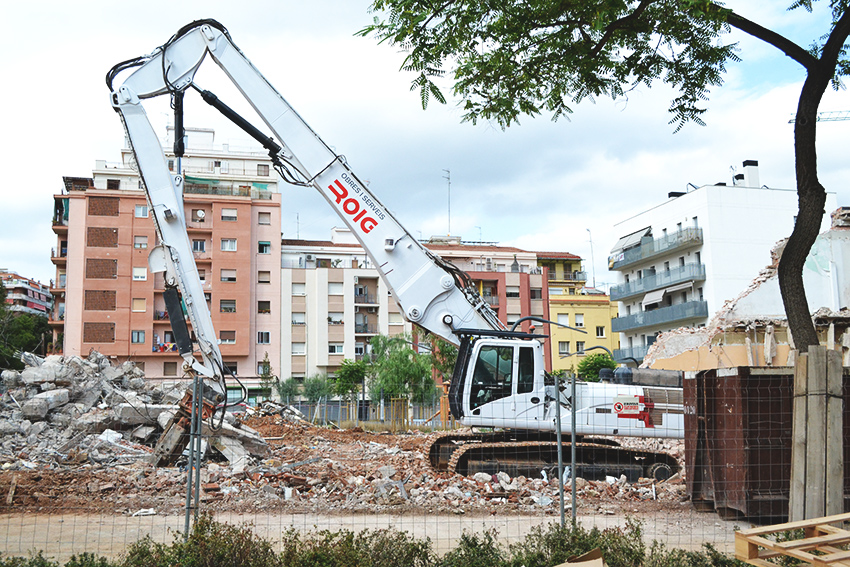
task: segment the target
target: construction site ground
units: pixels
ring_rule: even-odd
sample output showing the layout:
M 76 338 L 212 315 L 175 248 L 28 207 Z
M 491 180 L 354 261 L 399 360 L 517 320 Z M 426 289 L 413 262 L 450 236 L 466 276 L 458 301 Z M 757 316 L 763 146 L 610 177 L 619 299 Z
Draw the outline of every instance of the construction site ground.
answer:
M 463 531 L 496 528 L 502 541 L 521 539 L 533 526 L 559 520 L 558 480 L 478 474 L 472 478 L 433 470 L 422 450 L 433 434 L 411 431 L 396 434 L 364 432 L 358 428 L 342 430 L 313 426 L 272 415 L 247 419 L 244 424 L 259 433 L 269 442 L 269 454 L 244 464 L 207 461 L 201 471 L 200 509 L 228 522 L 250 522 L 259 533 L 273 541 L 286 529 L 363 529 L 395 526 L 419 537 L 430 537 L 438 550 L 449 550 Z M 98 458 L 82 452 L 45 464 L 30 463 L 24 450 L 16 461 L 4 463 L 0 478 L 0 533 L 6 533 L 0 552 L 9 556 L 40 548 L 57 557 L 88 551 L 113 556 L 145 534 L 159 541 L 172 541 L 172 530 L 183 530 L 186 498 L 186 466 L 154 467 L 144 461 L 150 447 L 112 440 L 108 448 L 92 449 Z M 657 539 L 675 547 L 696 548 L 707 542 L 725 550 L 732 550 L 734 523 L 722 521 L 715 514 L 696 512 L 687 498 L 680 475 L 668 481 L 627 483 L 622 479 L 595 481 L 578 480 L 577 516 L 582 525 L 621 526 L 629 516 L 642 520 L 648 541 Z M 627 444 L 670 453 L 682 461 L 682 443 L 676 440 L 623 440 Z M 566 485 L 567 521 L 570 517 L 570 494 Z

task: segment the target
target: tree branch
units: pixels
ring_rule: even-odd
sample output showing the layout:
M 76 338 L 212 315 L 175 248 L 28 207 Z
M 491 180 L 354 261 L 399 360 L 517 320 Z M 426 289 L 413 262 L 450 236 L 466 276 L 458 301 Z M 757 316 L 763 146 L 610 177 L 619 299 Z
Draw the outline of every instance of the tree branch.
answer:
M 802 65 L 807 71 L 811 71 L 814 66 L 817 65 L 817 59 L 804 49 L 792 41 L 777 33 L 761 26 L 737 14 L 732 11 L 712 3 L 711 8 L 724 11 L 728 14 L 726 20 L 728 24 L 738 29 L 775 47 L 784 53 L 789 57 Z
M 620 29 L 626 24 L 638 18 L 655 0 L 642 0 L 632 13 L 624 17 L 610 23 L 606 28 L 603 36 L 591 50 L 589 54 L 590 58 L 597 56 L 616 30 Z

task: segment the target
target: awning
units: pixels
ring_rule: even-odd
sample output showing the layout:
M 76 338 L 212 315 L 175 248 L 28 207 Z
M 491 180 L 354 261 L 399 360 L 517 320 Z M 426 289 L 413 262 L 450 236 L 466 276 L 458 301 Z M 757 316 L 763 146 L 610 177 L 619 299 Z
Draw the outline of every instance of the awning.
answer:
M 675 285 L 677 286 L 672 286 L 665 289 L 665 293 L 670 293 L 686 289 L 691 289 L 693 286 L 693 282 L 686 282 L 686 283 Z
M 614 254 L 618 252 L 635 246 L 640 244 L 641 240 L 644 236 L 648 236 L 651 232 L 651 227 L 647 227 L 640 230 L 620 238 L 612 249 L 610 254 Z
M 661 302 L 663 298 L 665 291 L 664 289 L 648 292 L 641 303 L 644 307 Z

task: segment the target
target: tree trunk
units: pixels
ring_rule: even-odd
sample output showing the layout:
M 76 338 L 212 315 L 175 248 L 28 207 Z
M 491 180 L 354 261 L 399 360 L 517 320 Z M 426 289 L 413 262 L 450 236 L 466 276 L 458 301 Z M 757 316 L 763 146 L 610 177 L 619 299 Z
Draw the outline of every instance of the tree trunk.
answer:
M 795 149 L 795 164 L 799 209 L 793 231 L 782 254 L 778 269 L 778 278 L 789 327 L 795 347 L 802 353 L 807 352 L 809 347 L 819 344 L 803 282 L 803 268 L 807 257 L 819 233 L 824 213 L 826 193 L 817 176 L 816 134 L 817 112 L 819 104 L 830 77 L 817 68 L 811 68 L 803 86 L 797 108 L 794 137 Z

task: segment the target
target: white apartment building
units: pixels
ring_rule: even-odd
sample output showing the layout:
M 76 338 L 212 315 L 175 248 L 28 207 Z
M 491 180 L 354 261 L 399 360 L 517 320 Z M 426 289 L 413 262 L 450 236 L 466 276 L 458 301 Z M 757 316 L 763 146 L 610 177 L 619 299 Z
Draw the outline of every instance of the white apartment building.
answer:
M 736 297 L 770 261 L 770 252 L 774 245 L 792 232 L 798 208 L 796 190 L 771 188 L 759 183 L 758 161 L 748 160 L 743 162 L 745 174 L 736 175 L 733 185 L 707 185 L 685 192 L 670 192 L 666 201 L 616 224 L 621 237 L 610 252 L 608 268 L 616 273 L 618 285 L 610 289 L 611 299 L 619 302 L 619 317 L 612 320 L 612 331 L 620 333 L 620 348 L 614 354 L 618 361 L 641 360 L 659 333 L 681 327 L 703 327 L 725 301 Z M 836 193 L 827 193 L 826 211 L 833 211 L 837 206 Z M 829 229 L 829 219 L 825 218 L 821 230 Z

